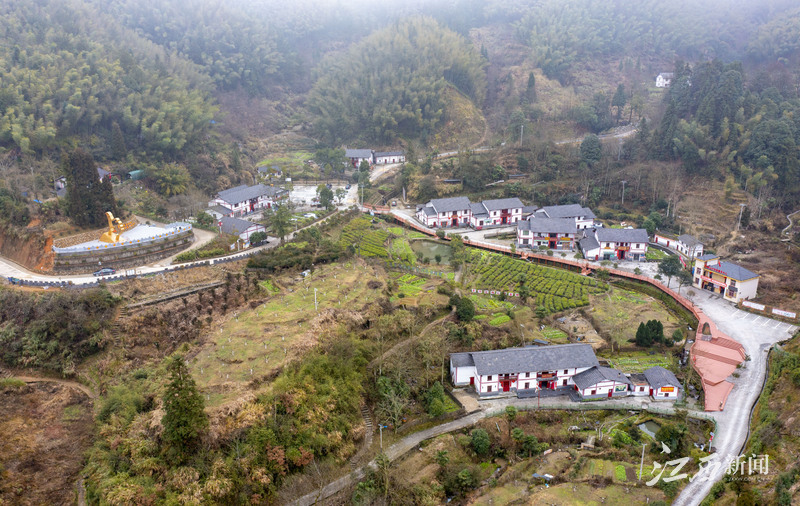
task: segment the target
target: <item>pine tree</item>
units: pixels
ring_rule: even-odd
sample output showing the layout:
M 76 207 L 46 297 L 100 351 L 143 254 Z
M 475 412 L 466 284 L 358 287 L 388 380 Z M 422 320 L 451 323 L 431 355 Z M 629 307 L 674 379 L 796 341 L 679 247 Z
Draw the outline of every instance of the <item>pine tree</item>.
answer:
M 164 407 L 165 413 L 162 419 L 163 431 L 162 438 L 164 445 L 164 452 L 167 459 L 177 465 L 181 464 L 197 450 L 203 433 L 209 423 L 204 410 L 204 402 L 188 369 L 182 356 L 178 355 L 170 359 L 168 366 L 170 380 L 164 395 Z
M 76 149 L 64 158 L 63 170 L 67 180 L 67 213 L 78 226 L 98 226 L 105 223 L 105 211 L 116 212 L 116 206 L 110 181 L 100 182 L 96 165 L 92 155 L 80 148 Z
M 115 121 L 112 125 L 111 138 L 111 142 L 112 158 L 115 160 L 123 160 L 127 155 L 127 151 L 124 136 L 118 123 Z

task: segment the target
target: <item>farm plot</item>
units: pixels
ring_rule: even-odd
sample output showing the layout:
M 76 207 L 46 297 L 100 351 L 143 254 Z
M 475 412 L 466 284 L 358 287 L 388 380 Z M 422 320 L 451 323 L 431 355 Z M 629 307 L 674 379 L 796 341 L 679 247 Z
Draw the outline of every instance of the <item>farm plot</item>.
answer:
M 402 237 L 391 239 L 391 245 L 389 252 L 391 259 L 396 262 L 401 262 L 412 266 L 416 264 L 416 257 L 409 244 L 408 240 Z
M 348 318 L 360 318 L 356 313 L 364 304 L 377 299 L 379 290 L 369 288 L 366 283 L 375 279 L 376 271 L 362 262 L 322 265 L 300 283 L 282 279 L 283 287 L 276 293 L 279 283 L 270 283 L 273 292 L 263 304 L 255 308 L 230 314 L 229 319 L 210 335 L 190 365 L 201 391 L 210 395 L 207 404 L 212 405 L 223 403 L 239 395 L 239 390 L 252 380 L 272 374 L 288 362 L 300 356 L 315 344 L 323 331 Z M 319 312 L 314 311 L 315 287 Z
M 364 257 L 373 257 L 388 258 L 389 254 L 386 248 L 386 244 L 390 234 L 386 230 L 375 227 L 367 217 L 358 217 L 344 227 L 340 240 L 340 244 L 345 248 L 352 246 L 358 254 Z
M 497 254 L 491 253 L 473 257 L 478 263 L 470 268 L 475 279 L 473 284 L 477 287 L 506 291 L 522 292 L 526 290 L 537 306 L 541 306 L 551 313 L 582 306 L 588 305 L 590 294 L 601 292 L 606 289 L 604 284 L 594 279 L 563 270 L 536 265 Z
M 606 359 L 610 366 L 626 373 L 641 373 L 650 368 L 656 366 L 660 366 L 669 369 L 674 369 L 674 360 L 666 354 L 661 354 L 651 355 L 644 353 L 628 353 L 612 357 Z
M 644 294 L 614 287 L 605 294 L 591 296 L 591 308 L 584 312 L 599 334 L 608 341 L 612 340 L 620 346 L 630 346 L 639 324 L 652 319 L 661 321 L 664 327 L 664 334 L 668 339 L 676 329 L 685 330 L 685 323 L 656 299 Z

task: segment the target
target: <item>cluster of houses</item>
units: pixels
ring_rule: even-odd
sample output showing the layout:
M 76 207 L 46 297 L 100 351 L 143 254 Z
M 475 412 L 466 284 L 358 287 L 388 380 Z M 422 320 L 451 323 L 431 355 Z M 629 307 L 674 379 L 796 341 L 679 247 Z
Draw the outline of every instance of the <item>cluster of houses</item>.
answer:
M 354 168 L 358 168 L 363 160 L 368 162 L 370 166 L 394 163 L 401 163 L 405 162 L 405 155 L 403 151 L 376 151 L 369 149 L 353 149 L 345 148 L 345 157 Z
M 480 397 L 487 397 L 514 394 L 520 397 L 535 395 L 543 391 L 552 392 L 571 393 L 581 399 L 596 399 L 631 396 L 649 396 L 656 400 L 677 400 L 680 396 L 681 385 L 673 373 L 660 366 L 651 367 L 642 374 L 625 374 L 615 369 L 601 366 L 590 344 L 583 343 L 504 349 L 500 350 L 454 353 L 450 355 L 450 370 L 452 382 L 456 387 L 472 386 Z
M 434 199 L 423 205 L 417 207 L 416 217 L 421 223 L 430 228 L 447 227 L 471 227 L 479 231 L 485 227 L 509 225 L 516 223 L 522 219 L 524 206 L 518 198 L 513 198 L 486 200 L 479 203 L 471 203 L 467 197 L 451 197 L 453 198 Z
M 275 206 L 288 193 L 284 189 L 259 183 L 251 186 L 242 185 L 218 192 L 213 200 L 209 202 L 206 212 L 218 219 L 225 217 L 240 217 Z

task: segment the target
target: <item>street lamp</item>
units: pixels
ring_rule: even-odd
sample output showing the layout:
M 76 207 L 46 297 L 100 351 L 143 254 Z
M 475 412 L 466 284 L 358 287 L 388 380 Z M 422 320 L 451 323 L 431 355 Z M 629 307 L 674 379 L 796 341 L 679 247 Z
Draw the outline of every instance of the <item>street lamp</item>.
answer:
M 742 216 L 743 214 L 743 210 L 746 206 L 746 204 L 744 203 L 740 203 L 740 212 L 737 225 L 737 231 L 740 230 Z
M 384 428 L 388 428 L 388 426 L 379 424 L 380 442 L 380 448 L 383 449 L 382 430 Z

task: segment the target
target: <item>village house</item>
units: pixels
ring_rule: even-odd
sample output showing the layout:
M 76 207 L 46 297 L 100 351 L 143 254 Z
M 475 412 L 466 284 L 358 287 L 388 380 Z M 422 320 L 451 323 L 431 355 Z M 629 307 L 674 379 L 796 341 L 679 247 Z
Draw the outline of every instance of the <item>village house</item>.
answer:
M 213 217 L 217 221 L 223 217 L 233 217 L 234 213 L 232 210 L 227 208 L 220 205 L 215 205 L 206 209 L 205 212 Z
M 655 82 L 655 86 L 661 88 L 665 88 L 670 87 L 672 80 L 674 76 L 674 73 L 668 72 L 664 72 L 657 75 Z
M 688 234 L 683 234 L 676 237 L 662 232 L 654 234 L 653 242 L 680 253 L 685 256 L 691 258 L 699 257 L 703 255 L 704 245 L 694 237 Z
M 589 260 L 624 260 L 645 261 L 648 243 L 648 235 L 646 229 L 629 229 L 597 228 L 584 231 L 583 237 L 579 242 L 579 246 L 584 257 Z
M 374 163 L 380 165 L 394 163 L 401 163 L 405 162 L 405 156 L 404 152 L 400 151 L 392 151 L 390 152 L 375 152 L 373 156 Z
M 371 167 L 373 164 L 373 158 L 374 152 L 369 149 L 345 149 L 345 156 L 354 168 L 358 169 L 362 161 L 367 161 Z
M 628 375 L 628 377 L 631 383 L 630 388 L 630 395 L 635 396 L 649 396 L 649 384 L 644 374 L 640 373 L 635 373 Z
M 451 197 L 453 198 L 434 199 L 423 206 L 418 207 L 416 215 L 417 219 L 426 226 L 431 227 L 448 227 L 469 226 L 472 213 L 470 201 L 467 197 Z
M 251 235 L 257 232 L 267 232 L 263 225 L 238 218 L 225 216 L 219 219 L 218 224 L 221 233 L 238 236 L 241 240 L 245 241 L 246 245 L 249 245 Z
M 523 204 L 518 198 L 506 198 L 502 199 L 485 200 L 479 203 L 470 205 L 471 214 L 470 219 L 470 225 L 475 229 L 479 230 L 487 226 L 497 226 L 511 224 L 518 222 L 522 218 Z
M 418 206 L 416 216 L 419 221 L 429 227 L 461 227 L 470 226 L 478 230 L 485 227 L 509 225 L 520 221 L 522 217 L 523 203 L 517 198 L 512 198 L 488 200 L 477 203 L 471 203 L 467 197 L 451 197 L 453 198 L 434 199 L 423 205 Z
M 650 393 L 650 397 L 656 400 L 678 400 L 680 392 L 680 383 L 672 372 L 660 366 L 655 366 L 644 371 L 644 375 L 649 385 Z
M 263 209 L 267 209 L 273 207 L 277 202 L 281 198 L 285 195 L 286 191 L 282 189 L 262 184 L 258 184 L 253 186 L 242 185 L 226 190 L 220 191 L 214 199 L 208 204 L 210 209 L 216 206 L 220 206 L 231 211 L 233 216 L 242 216 Z
M 576 375 L 572 378 L 575 389 L 582 399 L 621 397 L 627 396 L 632 383 L 623 373 L 615 369 L 601 366 L 597 366 L 586 370 Z
M 571 204 L 567 205 L 546 206 L 536 210 L 531 217 L 544 218 L 569 218 L 574 220 L 578 229 L 586 229 L 593 228 L 596 217 L 592 211 L 588 208 L 583 207 L 577 204 Z
M 578 230 L 574 218 L 530 218 L 517 223 L 517 241 L 518 247 L 539 248 L 547 248 L 557 250 L 574 250 Z
M 571 388 L 573 384 L 572 377 L 599 364 L 590 344 L 565 344 L 539 347 L 511 348 L 500 350 L 451 354 L 450 367 L 452 382 L 457 386 L 473 385 L 479 396 L 488 396 L 511 392 L 517 393 L 534 392 L 538 389 L 555 389 L 564 387 Z
M 727 300 L 738 303 L 742 299 L 746 300 L 756 297 L 759 279 L 759 275 L 752 272 L 745 268 L 727 261 L 722 261 L 715 254 L 705 254 L 695 259 L 693 267 L 693 286 L 716 293 L 720 294 Z

